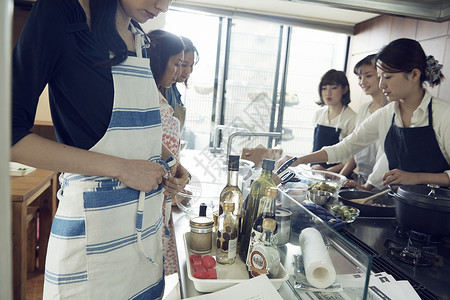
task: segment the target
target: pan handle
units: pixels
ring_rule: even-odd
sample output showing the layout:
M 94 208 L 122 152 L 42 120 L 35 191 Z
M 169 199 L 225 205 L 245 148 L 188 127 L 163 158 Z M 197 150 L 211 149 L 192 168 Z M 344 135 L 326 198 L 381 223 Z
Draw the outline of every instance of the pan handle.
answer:
M 396 192 L 399 186 L 400 188 L 400 185 L 398 184 L 388 184 L 388 187 L 392 193 L 396 194 Z

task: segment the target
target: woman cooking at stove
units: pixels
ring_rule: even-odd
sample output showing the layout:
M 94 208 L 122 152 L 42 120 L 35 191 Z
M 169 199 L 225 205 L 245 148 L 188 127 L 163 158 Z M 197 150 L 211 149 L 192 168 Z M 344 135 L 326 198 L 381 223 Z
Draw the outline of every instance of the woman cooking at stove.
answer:
M 357 153 L 376 140 L 380 140 L 386 154 L 390 170 L 383 175 L 383 184 L 424 184 L 431 183 L 446 186 L 450 185 L 450 117 L 450 104 L 434 97 L 424 88 L 424 82 L 428 82 L 431 87 L 438 85 L 445 78 L 441 72 L 442 66 L 431 56 L 426 56 L 421 46 L 417 41 L 403 38 L 393 41 L 383 48 L 377 55 L 377 68 L 380 79 L 380 88 L 391 103 L 378 110 L 357 128 L 352 134 L 336 145 L 324 148 L 311 154 L 300 157 L 293 165 L 303 164 L 315 162 L 340 161 Z M 285 158 L 278 163 L 284 162 Z

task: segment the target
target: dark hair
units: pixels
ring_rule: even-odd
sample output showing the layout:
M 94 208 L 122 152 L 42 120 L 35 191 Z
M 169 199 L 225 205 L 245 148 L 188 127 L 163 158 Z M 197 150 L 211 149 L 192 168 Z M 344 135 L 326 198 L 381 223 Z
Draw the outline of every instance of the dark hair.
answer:
M 421 73 L 420 82 L 422 83 L 428 81 L 431 87 L 439 84 L 444 79 L 444 75 L 440 71 L 443 65 L 438 65 L 432 56 L 426 56 L 424 51 L 419 42 L 415 40 L 405 38 L 401 38 L 393 41 L 381 49 L 376 56 L 377 65 L 382 71 L 390 73 L 409 73 L 414 69 L 418 69 Z
M 361 70 L 362 66 L 374 66 L 372 67 L 376 68 L 376 62 L 375 57 L 376 59 L 376 54 L 372 54 L 367 56 L 358 62 L 355 66 L 353 71 L 355 75 L 359 75 L 359 74 Z
M 91 31 L 92 33 L 99 42 L 106 54 L 109 60 L 108 61 L 106 61 L 112 65 L 117 65 L 124 61 L 127 57 L 127 46 L 120 36 L 116 28 L 116 16 L 118 4 L 118 0 L 89 0 Z M 109 59 L 109 51 L 113 53 L 113 57 Z
M 155 80 L 158 85 L 163 76 L 167 66 L 170 57 L 178 54 L 184 50 L 184 45 L 180 37 L 176 35 L 166 31 L 162 30 L 154 30 L 147 34 L 150 39 L 150 46 L 147 50 L 148 57 L 150 58 L 150 66 Z
M 327 71 L 322 77 L 320 82 L 318 88 L 320 99 L 320 100 L 316 102 L 317 104 L 321 106 L 325 105 L 325 102 L 323 100 L 321 90 L 322 92 L 322 87 L 328 85 L 340 85 L 344 88 L 347 87 L 347 92 L 342 96 L 341 101 L 342 105 L 346 106 L 351 102 L 350 95 L 350 89 L 348 80 L 344 72 L 342 71 L 338 71 L 334 69 L 330 69 L 332 70 Z
M 198 63 L 199 59 L 199 54 L 197 49 L 194 45 L 192 41 L 190 39 L 183 36 L 181 36 L 181 38 L 185 46 L 184 51 L 185 53 L 192 52 L 194 53 L 194 65 Z

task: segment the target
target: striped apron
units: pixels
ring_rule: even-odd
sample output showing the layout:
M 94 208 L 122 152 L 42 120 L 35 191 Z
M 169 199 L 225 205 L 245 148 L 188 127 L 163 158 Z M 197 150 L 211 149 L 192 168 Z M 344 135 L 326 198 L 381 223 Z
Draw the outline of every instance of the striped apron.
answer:
M 52 225 L 47 255 L 44 288 L 44 299 L 161 299 L 164 288 L 163 259 L 162 243 L 164 230 L 162 212 L 163 201 L 162 185 L 148 194 L 129 188 L 114 178 L 63 173 L 60 177 L 61 188 L 58 192 L 59 206 Z M 133 27 L 138 57 L 129 57 L 119 65 L 112 67 L 112 73 L 114 84 L 114 103 L 109 126 L 104 136 L 89 150 L 130 159 L 159 160 L 161 153 L 161 121 L 158 92 L 147 58 L 142 58 L 141 48 L 145 46 L 142 34 Z

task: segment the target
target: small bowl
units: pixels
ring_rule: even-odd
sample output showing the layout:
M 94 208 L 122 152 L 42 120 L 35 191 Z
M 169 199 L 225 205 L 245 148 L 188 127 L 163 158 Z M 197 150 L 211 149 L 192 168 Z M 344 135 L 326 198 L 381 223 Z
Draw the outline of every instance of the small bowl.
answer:
M 309 200 L 318 205 L 323 205 L 327 203 L 332 195 L 332 193 L 327 191 L 319 190 L 309 190 L 308 192 L 308 196 Z
M 342 205 L 335 205 L 330 208 L 332 213 L 336 216 L 341 218 L 344 222 L 348 223 L 352 223 L 360 214 L 360 210 L 354 207 Z M 350 213 L 346 213 L 347 210 Z

